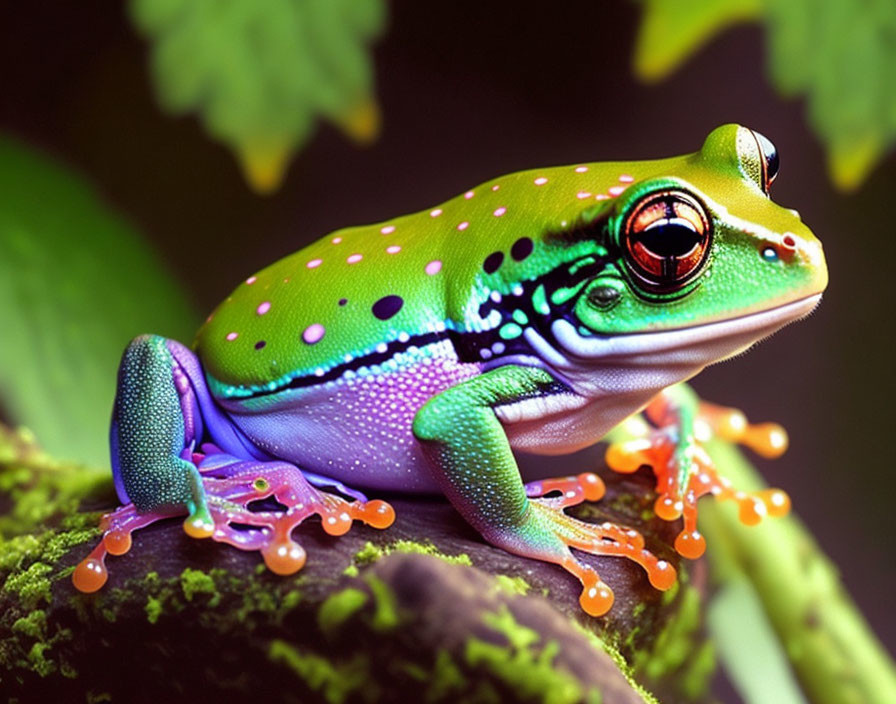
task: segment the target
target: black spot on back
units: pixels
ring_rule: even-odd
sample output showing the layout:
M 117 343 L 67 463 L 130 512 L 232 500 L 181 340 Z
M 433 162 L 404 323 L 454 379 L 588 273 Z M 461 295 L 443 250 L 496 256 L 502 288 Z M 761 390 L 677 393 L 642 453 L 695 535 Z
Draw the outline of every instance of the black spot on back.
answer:
M 404 302 L 400 296 L 394 295 L 390 295 L 379 299 L 373 304 L 372 309 L 374 316 L 381 320 L 387 320 L 391 318 L 399 312 L 403 306 Z
M 483 264 L 483 268 L 486 273 L 490 274 L 495 272 L 499 269 L 503 262 L 504 258 L 503 252 L 497 251 L 489 255 L 485 260 Z
M 519 262 L 524 260 L 532 253 L 534 246 L 533 241 L 527 237 L 522 237 L 515 242 L 511 248 L 511 255 L 513 259 Z

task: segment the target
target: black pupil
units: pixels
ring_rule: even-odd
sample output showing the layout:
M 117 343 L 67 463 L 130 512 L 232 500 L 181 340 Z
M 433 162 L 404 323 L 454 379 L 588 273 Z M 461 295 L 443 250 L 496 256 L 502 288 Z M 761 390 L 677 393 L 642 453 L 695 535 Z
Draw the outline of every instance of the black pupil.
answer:
M 677 257 L 682 257 L 690 253 L 700 242 L 700 235 L 688 226 L 678 223 L 670 222 L 653 226 L 635 235 L 635 240 L 655 256 L 664 258 Z
M 765 171 L 766 183 L 765 185 L 766 191 L 779 172 L 779 158 L 777 150 L 773 143 L 763 135 L 754 131 L 754 134 L 765 162 Z

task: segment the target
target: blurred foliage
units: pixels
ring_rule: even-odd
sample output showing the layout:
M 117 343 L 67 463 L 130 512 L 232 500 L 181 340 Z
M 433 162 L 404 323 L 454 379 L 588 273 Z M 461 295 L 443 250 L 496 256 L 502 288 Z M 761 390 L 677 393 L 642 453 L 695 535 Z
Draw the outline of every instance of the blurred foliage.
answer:
M 117 364 L 125 344 L 133 337 L 146 331 L 187 338 L 196 318 L 176 282 L 165 271 L 157 257 L 132 228 L 110 210 L 78 176 L 19 144 L 0 136 L 0 404 L 13 422 L 27 425 L 55 456 L 103 466 L 108 466 L 108 421 L 115 389 Z
M 768 67 L 772 83 L 783 96 L 806 95 L 809 123 L 825 144 L 830 176 L 839 189 L 856 189 L 896 140 L 896 2 L 889 0 L 659 0 L 644 0 L 644 14 L 636 45 L 634 61 L 635 72 L 645 81 L 664 78 L 709 40 L 730 25 L 749 20 L 762 20 L 766 30 Z
M 225 0 L 131 0 L 133 24 L 152 42 L 151 65 L 157 93 L 164 109 L 173 114 L 199 113 L 207 131 L 233 149 L 251 186 L 258 192 L 271 192 L 279 186 L 290 159 L 309 137 L 318 115 L 332 122 L 362 144 L 373 139 L 379 130 L 379 114 L 373 93 L 372 67 L 366 46 L 382 32 L 385 22 L 384 0 L 254 0 L 250 2 L 229 2 Z

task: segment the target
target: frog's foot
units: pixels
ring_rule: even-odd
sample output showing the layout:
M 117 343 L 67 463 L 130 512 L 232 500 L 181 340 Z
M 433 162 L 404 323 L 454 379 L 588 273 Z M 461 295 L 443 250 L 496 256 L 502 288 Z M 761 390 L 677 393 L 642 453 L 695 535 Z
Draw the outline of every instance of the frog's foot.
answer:
M 697 499 L 706 494 L 712 494 L 719 500 L 734 500 L 739 506 L 739 518 L 745 525 L 756 525 L 767 515 L 782 516 L 790 511 L 790 498 L 781 489 L 765 489 L 754 492 L 744 492 L 732 487 L 730 482 L 719 474 L 704 446 L 713 436 L 743 445 L 768 458 L 780 456 L 787 448 L 787 434 L 781 426 L 771 423 L 751 425 L 741 411 L 700 402 L 693 415 L 692 433 L 684 425 L 680 405 L 674 396 L 662 394 L 645 409 L 646 416 L 656 427 L 644 430 L 642 437 L 609 445 L 605 460 L 612 470 L 623 473 L 635 472 L 642 465 L 649 465 L 655 473 L 658 497 L 655 504 L 655 514 L 665 520 L 683 519 L 683 529 L 675 539 L 675 550 L 685 558 L 697 559 L 705 552 L 705 540 L 697 529 Z
M 259 550 L 268 568 L 281 575 L 293 574 L 305 564 L 305 550 L 291 538 L 292 530 L 310 516 L 319 515 L 325 533 L 336 536 L 347 533 L 356 519 L 373 527 L 383 529 L 391 525 L 396 514 L 389 504 L 380 500 L 367 501 L 359 492 L 350 492 L 355 499 L 350 501 L 312 486 L 295 466 L 281 462 L 244 461 L 225 455 L 204 457 L 196 455 L 207 506 L 187 506 L 188 514 L 183 524 L 186 533 L 195 538 L 208 538 L 227 543 L 243 550 Z M 131 550 L 131 532 L 176 514 L 169 512 L 140 511 L 131 503 L 103 517 L 100 525 L 104 532 L 102 540 L 76 568 L 72 577 L 74 586 L 81 592 L 95 592 L 103 586 L 108 576 L 105 561 L 106 554 L 121 555 Z M 249 505 L 271 497 L 286 509 L 254 510 Z
M 131 535 L 134 531 L 166 518 L 171 518 L 171 513 L 149 512 L 139 512 L 133 504 L 127 504 L 110 513 L 103 516 L 100 522 L 100 527 L 104 532 L 101 540 L 88 556 L 77 565 L 72 575 L 73 584 L 80 592 L 89 593 L 97 591 L 104 585 L 108 577 L 105 561 L 106 554 L 121 555 L 130 551 L 132 543 Z
M 396 513 L 386 501 L 357 499 L 350 501 L 312 486 L 295 466 L 281 462 L 238 461 L 214 469 L 219 476 L 203 476 L 203 482 L 214 527 L 210 537 L 243 550 L 259 550 L 269 569 L 281 575 L 293 574 L 305 564 L 305 551 L 291 536 L 293 529 L 311 515 L 319 515 L 324 532 L 337 537 L 347 533 L 356 519 L 376 528 L 383 529 L 391 525 Z M 271 497 L 284 506 L 286 510 L 251 510 L 250 504 Z M 209 467 L 203 462 L 199 471 L 206 471 Z
M 526 493 L 530 500 L 532 517 L 525 525 L 514 544 L 507 546 L 518 554 L 559 564 L 579 579 L 583 588 L 580 598 L 581 607 L 592 616 L 600 616 L 607 612 L 613 604 L 613 592 L 593 568 L 578 561 L 568 549 L 573 548 L 590 554 L 626 557 L 644 567 L 652 586 L 665 591 L 675 583 L 676 573 L 672 565 L 658 558 L 644 548 L 644 539 L 637 531 L 608 522 L 593 524 L 581 521 L 566 514 L 563 509 L 586 501 L 596 501 L 604 495 L 605 486 L 596 474 L 586 473 L 573 477 L 537 481 L 526 485 Z

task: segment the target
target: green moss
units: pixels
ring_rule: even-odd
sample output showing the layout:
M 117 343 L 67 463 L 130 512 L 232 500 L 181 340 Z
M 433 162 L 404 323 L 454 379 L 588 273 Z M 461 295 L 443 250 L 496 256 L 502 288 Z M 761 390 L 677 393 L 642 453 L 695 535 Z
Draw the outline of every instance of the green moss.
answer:
M 45 651 L 51 648 L 49 643 L 39 641 L 34 643 L 28 653 L 27 658 L 30 669 L 42 677 L 46 677 L 54 672 L 56 668 L 55 663 L 48 659 L 45 655 Z
M 503 605 L 497 612 L 485 612 L 481 618 L 484 624 L 504 635 L 514 649 L 525 649 L 539 641 L 540 635 L 534 630 L 519 624 L 507 606 Z
M 17 595 L 23 608 L 27 610 L 33 609 L 41 602 L 51 603 L 51 583 L 49 575 L 52 571 L 52 567 L 42 562 L 34 562 L 26 570 L 11 574 L 3 585 L 3 591 Z
M 694 641 L 698 635 L 701 621 L 700 604 L 700 595 L 696 588 L 690 586 L 683 589 L 679 605 L 674 616 L 657 636 L 650 651 L 641 650 L 636 653 L 633 659 L 633 664 L 636 671 L 653 680 L 657 680 L 679 668 L 686 662 L 697 645 Z
M 367 593 L 353 587 L 349 587 L 331 595 L 323 602 L 318 611 L 317 619 L 319 627 L 324 634 L 331 635 L 347 620 L 360 609 L 364 606 L 368 599 Z
M 377 631 L 386 631 L 395 628 L 399 622 L 399 616 L 394 595 L 388 585 L 373 574 L 366 574 L 365 579 L 374 598 L 375 609 L 370 622 L 371 627 Z
M 696 700 L 703 697 L 706 693 L 712 676 L 716 669 L 716 651 L 713 643 L 707 639 L 700 647 L 696 655 L 692 655 L 685 671 L 680 679 L 680 689 L 687 699 Z
M 357 577 L 359 574 L 359 570 L 357 566 L 353 563 L 346 567 L 343 571 L 343 575 L 351 577 Z
M 532 587 L 523 577 L 500 574 L 496 574 L 494 577 L 500 589 L 511 594 L 525 595 L 530 591 Z
M 156 597 L 149 595 L 147 599 L 144 609 L 149 623 L 153 624 L 157 623 L 163 611 L 162 601 Z
M 633 666 L 629 663 L 615 644 L 606 639 L 602 639 L 595 633 L 576 621 L 569 621 L 575 628 L 586 637 L 594 648 L 603 652 L 610 657 L 630 686 L 641 698 L 647 704 L 660 704 L 656 697 L 651 693 L 635 678 Z
M 182 591 L 185 598 L 190 603 L 197 594 L 204 594 L 209 595 L 208 606 L 214 608 L 220 603 L 221 595 L 218 590 L 215 581 L 211 575 L 201 570 L 185 568 L 180 576 L 180 582 Z
M 306 684 L 311 691 L 321 694 L 329 704 L 340 704 L 355 694 L 368 701 L 376 700 L 378 694 L 371 682 L 368 659 L 364 654 L 358 654 L 345 663 L 335 664 L 315 654 L 303 653 L 285 641 L 276 638 L 269 646 L 268 655 L 271 661 L 284 665 Z
M 42 610 L 34 610 L 24 617 L 17 619 L 12 626 L 12 631 L 33 639 L 40 639 L 44 637 L 46 632 L 46 613 Z
M 423 543 L 405 540 L 399 540 L 387 545 L 378 545 L 368 542 L 354 557 L 354 563 L 357 567 L 370 564 L 393 552 L 412 554 L 421 554 L 439 558 L 449 563 L 472 566 L 472 561 L 468 554 L 462 553 L 454 555 L 450 555 L 443 553 L 431 542 Z
M 466 679 L 460 669 L 454 662 L 450 654 L 446 650 L 440 649 L 437 653 L 435 662 L 430 680 L 430 685 L 427 695 L 427 701 L 438 701 L 448 699 L 452 692 L 461 692 L 466 685 Z
M 510 689 L 517 693 L 520 699 L 533 699 L 549 704 L 571 704 L 582 700 L 583 692 L 577 680 L 569 672 L 554 667 L 553 662 L 559 651 L 559 645 L 554 641 L 550 641 L 540 648 L 535 647 L 541 638 L 537 632 L 518 623 L 505 605 L 500 611 L 483 614 L 483 622 L 506 638 L 509 646 L 500 646 L 472 637 L 467 640 L 464 656 L 469 666 L 484 668 Z

